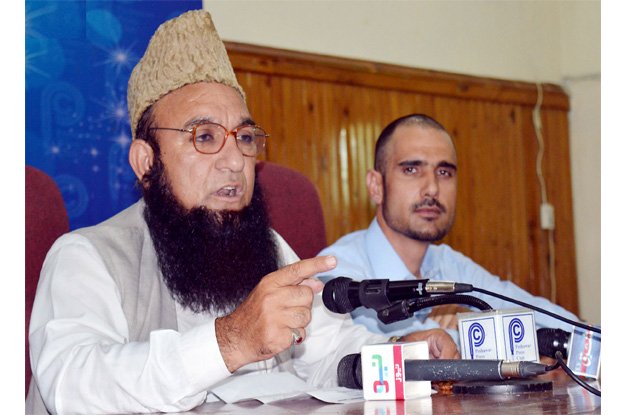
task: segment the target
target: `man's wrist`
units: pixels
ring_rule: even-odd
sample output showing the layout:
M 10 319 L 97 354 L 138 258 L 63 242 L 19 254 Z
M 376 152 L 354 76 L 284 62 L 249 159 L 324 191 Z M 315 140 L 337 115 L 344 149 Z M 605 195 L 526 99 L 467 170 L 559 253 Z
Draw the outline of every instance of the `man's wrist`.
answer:
M 238 354 L 235 346 L 238 342 L 234 339 L 236 336 L 236 331 L 235 329 L 229 320 L 229 315 L 215 319 L 215 333 L 217 341 L 224 363 L 229 371 L 232 373 L 242 365 L 236 363 L 236 355 Z
M 401 341 L 402 339 L 402 337 L 400 336 L 393 336 L 388 339 L 388 342 L 392 343 L 396 343 Z

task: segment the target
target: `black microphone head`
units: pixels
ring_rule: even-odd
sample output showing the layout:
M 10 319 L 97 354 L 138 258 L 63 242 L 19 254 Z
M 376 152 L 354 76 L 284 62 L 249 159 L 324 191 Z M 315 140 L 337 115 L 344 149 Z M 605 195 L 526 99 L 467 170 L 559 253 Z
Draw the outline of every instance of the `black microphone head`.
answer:
M 360 354 L 351 354 L 342 358 L 339 363 L 337 369 L 338 386 L 346 387 L 352 389 L 362 389 L 362 375 L 361 358 Z
M 322 295 L 322 299 L 325 306 L 331 311 L 335 313 L 344 314 L 349 313 L 355 309 L 355 306 L 350 302 L 348 294 L 348 289 L 352 280 L 352 279 L 345 277 L 337 277 L 327 282 L 324 287 Z
M 568 355 L 568 342 L 570 337 L 570 333 L 560 329 L 546 328 L 537 329 L 537 342 L 540 355 L 546 356 L 554 358 L 557 351 L 561 352 L 565 359 Z

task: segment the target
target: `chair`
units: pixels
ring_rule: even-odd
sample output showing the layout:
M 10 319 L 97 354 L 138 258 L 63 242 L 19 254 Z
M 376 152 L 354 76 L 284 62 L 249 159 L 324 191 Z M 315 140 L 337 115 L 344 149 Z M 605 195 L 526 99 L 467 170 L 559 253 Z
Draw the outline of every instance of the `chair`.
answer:
M 327 246 L 325 225 L 321 203 L 316 189 L 310 180 L 301 173 L 286 167 L 271 162 L 261 161 L 256 166 L 257 179 L 262 189 L 267 206 L 270 222 L 273 228 L 285 239 L 301 259 L 315 257 L 321 250 Z
M 25 177 L 25 385 L 27 394 L 31 376 L 29 353 L 28 330 L 32 307 L 39 277 L 44 259 L 53 242 L 61 235 L 69 231 L 69 223 L 67 214 L 60 190 L 52 178 L 42 171 L 30 166 L 26 166 Z

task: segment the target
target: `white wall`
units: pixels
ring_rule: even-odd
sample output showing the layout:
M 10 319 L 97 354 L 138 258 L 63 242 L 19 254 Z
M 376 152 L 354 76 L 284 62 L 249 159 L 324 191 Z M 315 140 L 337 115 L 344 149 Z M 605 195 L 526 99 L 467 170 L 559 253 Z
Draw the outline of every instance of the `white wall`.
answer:
M 601 156 L 601 15 L 600 3 L 593 1 L 563 2 L 559 4 L 561 26 L 561 84 L 570 96 L 571 110 L 569 114 L 574 217 L 580 309 L 581 317 L 593 323 L 601 322 Z
M 601 201 L 600 174 L 601 163 L 600 132 L 600 79 L 590 78 L 566 79 L 565 87 L 571 98 L 570 128 L 573 198 L 577 261 L 578 285 L 581 315 L 590 321 L 600 323 L 601 252 L 601 217 L 600 213 Z
M 304 0 L 300 1 L 238 0 L 204 0 L 204 8 L 210 11 L 221 37 L 228 40 L 287 49 L 397 64 L 420 68 L 513 80 L 549 82 L 562 85 L 570 95 L 572 108 L 570 115 L 573 193 L 581 317 L 593 323 L 600 322 L 600 228 L 600 106 L 600 1 L 443 1 L 354 1 Z

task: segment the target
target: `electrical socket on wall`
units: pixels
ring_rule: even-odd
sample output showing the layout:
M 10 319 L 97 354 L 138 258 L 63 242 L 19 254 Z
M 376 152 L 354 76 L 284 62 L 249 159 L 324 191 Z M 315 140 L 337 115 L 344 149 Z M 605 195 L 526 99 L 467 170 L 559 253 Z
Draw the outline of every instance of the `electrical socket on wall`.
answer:
M 540 214 L 541 228 L 545 230 L 553 230 L 555 227 L 555 218 L 554 207 L 549 203 L 541 203 Z

